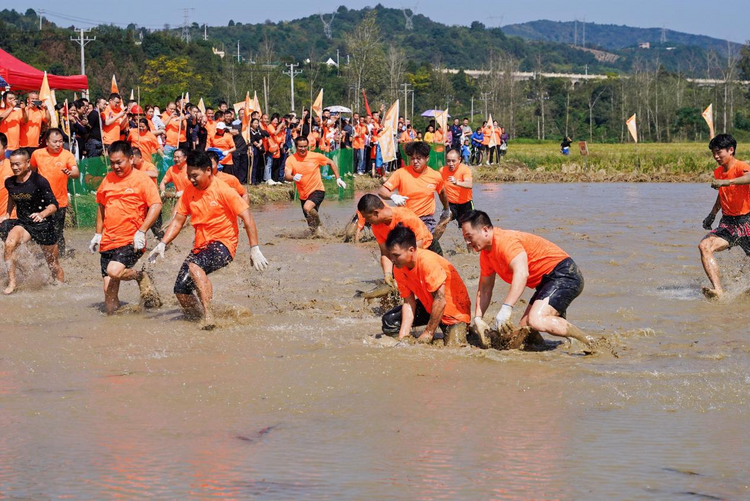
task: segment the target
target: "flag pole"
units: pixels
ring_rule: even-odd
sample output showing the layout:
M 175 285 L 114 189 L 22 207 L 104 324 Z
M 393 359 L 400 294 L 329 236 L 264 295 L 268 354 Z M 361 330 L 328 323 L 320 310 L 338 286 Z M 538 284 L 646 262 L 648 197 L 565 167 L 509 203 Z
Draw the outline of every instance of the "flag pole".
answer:
M 74 209 L 75 213 L 76 227 L 79 227 L 79 214 L 77 202 L 76 186 L 76 182 L 74 179 L 72 184 L 73 188 L 73 199 Z M 70 114 L 68 105 L 68 101 L 66 98 L 65 103 L 66 115 L 66 119 L 68 126 L 68 134 L 69 140 L 72 144 L 72 133 L 70 121 Z M 79 177 L 80 179 L 80 172 Z

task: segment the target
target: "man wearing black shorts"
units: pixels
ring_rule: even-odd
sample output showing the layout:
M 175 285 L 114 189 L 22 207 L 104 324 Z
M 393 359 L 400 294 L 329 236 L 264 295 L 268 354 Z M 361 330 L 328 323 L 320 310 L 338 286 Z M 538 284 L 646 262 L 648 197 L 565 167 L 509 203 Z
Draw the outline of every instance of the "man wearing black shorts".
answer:
M 482 211 L 471 211 L 463 216 L 460 221 L 466 244 L 480 253 L 480 266 L 481 274 L 476 300 L 474 324 L 483 346 L 488 347 L 489 341 L 484 334 L 488 328 L 482 318 L 491 302 L 496 274 L 511 286 L 495 319 L 495 328 L 501 330 L 511 319 L 513 308 L 527 287 L 536 289 L 520 321 L 520 326 L 557 336 L 574 338 L 589 347 L 589 341 L 581 330 L 566 320 L 567 307 L 583 291 L 584 281 L 581 272 L 567 253 L 554 244 L 540 237 L 528 233 L 494 228 L 488 215 Z
M 16 259 L 15 250 L 21 244 L 32 240 L 40 246 L 54 279 L 58 282 L 64 282 L 64 273 L 58 259 L 57 235 L 52 217 L 58 207 L 58 203 L 47 180 L 39 174 L 31 170 L 29 155 L 27 149 L 18 149 L 10 155 L 10 165 L 14 176 L 5 179 L 5 187 L 8 193 L 8 203 L 7 212 L 0 226 L 0 238 L 5 239 L 5 252 L 4 256 L 8 271 L 8 284 L 4 291 L 7 296 L 16 290 Z M 17 219 L 7 218 L 15 208 Z
M 444 189 L 449 203 L 449 207 L 451 215 L 450 219 L 455 220 L 460 229 L 459 219 L 467 212 L 474 210 L 473 196 L 472 189 L 473 185 L 472 172 L 470 168 L 461 162 L 461 156 L 459 150 L 455 149 L 450 149 L 446 155 L 446 165 L 442 167 L 439 171 L 444 181 Z M 441 236 L 447 227 L 448 221 L 443 221 L 436 228 L 435 233 Z

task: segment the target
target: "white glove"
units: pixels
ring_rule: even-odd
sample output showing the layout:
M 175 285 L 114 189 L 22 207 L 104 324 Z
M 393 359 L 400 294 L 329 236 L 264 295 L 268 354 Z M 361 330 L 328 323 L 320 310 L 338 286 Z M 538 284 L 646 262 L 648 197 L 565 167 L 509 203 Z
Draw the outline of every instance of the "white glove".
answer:
M 138 251 L 144 249 L 146 245 L 146 233 L 142 231 L 138 230 L 134 236 L 133 242 L 134 250 Z
M 183 192 L 184 191 L 178 191 L 175 193 L 175 197 L 179 198 L 180 197 L 182 196 Z
M 500 330 L 510 319 L 513 311 L 513 307 L 509 305 L 504 303 L 496 316 L 495 321 L 495 329 Z
M 407 199 L 408 201 L 408 197 L 397 194 L 392 194 L 390 198 L 397 206 L 405 206 Z
M 257 271 L 261 271 L 267 268 L 268 262 L 261 252 L 258 245 L 254 245 L 256 246 L 252 246 L 250 251 L 252 264 Z
M 338 178 L 337 178 L 336 182 L 339 187 L 343 189 L 346 189 L 347 185 L 346 184 L 342 179 Z
M 157 261 L 157 257 L 164 259 L 164 253 L 167 245 L 163 242 L 159 242 L 155 248 L 151 251 L 148 257 L 149 262 L 153 263 Z
M 96 233 L 92 239 L 90 243 L 89 248 L 90 252 L 93 253 L 97 252 L 98 249 L 102 238 L 102 234 L 98 233 Z
M 293 176 L 293 181 L 298 182 L 303 178 L 302 174 L 297 174 Z

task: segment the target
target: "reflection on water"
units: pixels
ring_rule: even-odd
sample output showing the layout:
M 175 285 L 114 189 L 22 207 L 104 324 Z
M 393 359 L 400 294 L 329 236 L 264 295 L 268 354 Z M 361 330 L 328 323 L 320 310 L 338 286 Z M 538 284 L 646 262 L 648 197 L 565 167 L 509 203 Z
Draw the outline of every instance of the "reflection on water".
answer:
M 570 319 L 591 333 L 608 335 L 620 356 L 573 357 L 565 343 L 543 353 L 487 352 L 389 345 L 374 338 L 380 321 L 354 294 L 379 277 L 375 243 L 354 246 L 327 239 L 308 241 L 283 237 L 305 228 L 298 205 L 284 204 L 260 207 L 256 214 L 264 252 L 273 265 L 263 275 L 251 270 L 246 243 L 241 243 L 235 263 L 212 276 L 224 327 L 206 334 L 183 320 L 172 297 L 161 311 L 104 318 L 95 305 L 102 302 L 98 258 L 85 252 L 89 233 L 70 231 L 69 241 L 82 252 L 64 264 L 72 283 L 51 289 L 32 279 L 17 295 L 2 299 L 0 370 L 0 498 L 331 499 L 747 499 L 750 456 L 746 428 L 750 395 L 750 345 L 747 341 L 748 259 L 738 250 L 718 257 L 731 299 L 721 303 L 707 302 L 699 293 L 705 282 L 696 245 L 705 232 L 699 226 L 716 193 L 704 185 L 634 184 L 478 185 L 475 205 L 488 211 L 499 226 L 535 232 L 556 242 L 573 256 L 586 276 L 587 290 L 569 309 Z M 478 283 L 478 256 L 467 253 L 453 224 L 441 242 L 471 291 Z M 169 258 L 155 269 L 157 288 L 167 293 L 190 243 L 189 230 L 167 252 Z M 351 216 L 353 203 L 324 203 L 323 222 L 336 231 Z M 123 284 L 123 299 L 137 303 L 135 285 Z

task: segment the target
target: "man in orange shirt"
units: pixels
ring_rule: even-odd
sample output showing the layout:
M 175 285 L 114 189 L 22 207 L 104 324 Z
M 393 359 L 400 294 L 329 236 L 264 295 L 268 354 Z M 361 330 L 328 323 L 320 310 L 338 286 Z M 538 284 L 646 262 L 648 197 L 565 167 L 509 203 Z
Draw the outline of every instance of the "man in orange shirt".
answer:
M 489 144 L 492 138 L 492 129 L 489 124 L 485 121 L 482 128 L 483 137 L 482 142 L 482 149 L 486 157 L 486 165 L 490 165 L 491 153 Z
M 187 151 L 181 148 L 175 150 L 173 154 L 174 165 L 168 169 L 159 185 L 159 190 L 162 197 L 165 197 L 166 185 L 171 182 L 175 189 L 175 198 L 179 198 L 182 194 L 184 190 L 190 183 L 187 177 L 186 170 Z
M 151 290 L 151 280 L 145 272 L 131 269 L 145 252 L 146 244 L 146 232 L 152 227 L 161 211 L 162 205 L 157 189 L 149 176 L 133 167 L 133 157 L 130 145 L 124 141 L 115 141 L 111 146 L 108 153 L 112 171 L 108 173 L 97 190 L 96 198 L 98 206 L 95 236 L 92 239 L 88 249 L 93 253 L 99 250 L 101 255 L 100 262 L 101 271 L 104 282 L 105 310 L 108 315 L 112 314 L 120 307 L 119 290 L 121 281 L 137 280 L 143 299 Z M 160 305 L 160 301 L 155 304 L 144 304 L 148 307 Z
M 407 207 L 389 207 L 385 205 L 381 198 L 373 194 L 366 194 L 358 201 L 358 212 L 362 217 L 362 229 L 365 223 L 369 223 L 373 234 L 380 247 L 381 255 L 381 265 L 386 283 L 395 287 L 393 276 L 393 265 L 386 247 L 386 242 L 389 232 L 399 225 L 409 228 L 415 233 L 417 241 L 417 247 L 427 249 L 432 245 L 433 237 L 426 225 Z
M 295 139 L 296 153 L 286 158 L 285 166 L 285 180 L 294 181 L 299 195 L 303 213 L 313 234 L 317 233 L 320 226 L 319 208 L 325 197 L 325 189 L 320 171 L 320 167 L 330 166 L 336 178 L 336 184 L 345 190 L 346 184 L 340 177 L 338 168 L 334 161 L 321 154 L 313 152 L 308 152 L 308 138 L 300 136 Z
M 3 95 L 4 107 L 0 109 L 0 133 L 4 133 L 7 138 L 7 146 L 5 152 L 5 158 L 9 158 L 12 153 L 20 147 L 20 142 L 21 124 L 24 114 L 24 104 L 20 102 L 20 107 L 16 94 L 12 91 L 6 91 Z
M 50 122 L 50 113 L 46 107 L 42 108 L 38 105 L 40 103 L 38 92 L 30 92 L 27 96 L 24 119 L 22 119 L 21 126 L 20 147 L 26 148 L 30 155 L 40 146 L 40 135 L 42 124 Z
M 514 305 L 518 302 L 526 287 L 536 289 L 520 321 L 520 327 L 529 327 L 535 331 L 563 337 L 575 338 L 589 348 L 589 341 L 581 330 L 566 320 L 567 308 L 574 299 L 580 295 L 584 287 L 584 279 L 575 262 L 558 246 L 540 237 L 528 233 L 494 228 L 488 215 L 482 211 L 472 211 L 465 214 L 460 221 L 464 238 L 468 246 L 480 254 L 480 279 L 476 299 L 474 323 L 483 348 L 488 348 L 490 344 L 486 334 L 489 327 L 482 318 L 491 302 L 496 275 L 511 285 L 495 320 L 495 329 L 500 330 L 510 322 Z
M 233 260 L 238 244 L 238 217 L 243 221 L 250 247 L 251 262 L 256 270 L 261 271 L 269 265 L 259 248 L 256 224 L 248 206 L 233 189 L 213 176 L 210 158 L 206 153 L 194 151 L 189 154 L 187 171 L 191 185 L 187 187 L 177 206 L 177 212 L 164 237 L 149 255 L 150 260 L 155 261 L 157 256 L 163 257 L 167 245 L 177 237 L 189 216 L 195 231 L 194 247 L 180 268 L 174 287 L 174 292 L 186 316 L 192 318 L 202 318 L 202 328 L 208 330 L 215 327 L 210 305 L 213 294 L 212 285 L 207 275 L 226 266 Z
M 66 256 L 66 246 L 64 236 L 64 230 L 68 200 L 68 181 L 71 177 L 77 179 L 80 175 L 74 155 L 63 148 L 63 132 L 57 128 L 47 130 L 46 139 L 46 148 L 36 150 L 31 157 L 31 167 L 48 180 L 58 203 L 58 209 L 52 216 L 57 236 L 58 251 L 60 256 Z
M 212 172 L 214 177 L 220 180 L 228 185 L 237 192 L 246 204 L 250 205 L 249 195 L 244 185 L 240 183 L 236 176 L 222 172 L 219 168 L 220 163 L 218 154 L 214 151 L 207 151 L 206 154 L 208 155 L 212 165 Z
M 394 274 L 400 295 L 404 300 L 404 304 L 389 311 L 382 317 L 382 329 L 384 334 L 391 335 L 398 334 L 399 340 L 410 336 L 412 327 L 426 325 L 425 329 L 417 340 L 422 343 L 431 343 L 439 326 L 443 332 L 446 346 L 466 346 L 466 330 L 471 317 L 471 304 L 466 287 L 454 266 L 444 258 L 428 250 L 418 248 L 416 235 L 412 230 L 404 226 L 396 226 L 389 234 L 386 241 L 386 246 L 395 267 Z
M 720 282 L 719 268 L 713 254 L 739 245 L 746 254 L 750 256 L 750 165 L 737 159 L 735 155 L 737 146 L 736 140 L 729 134 L 718 134 L 710 141 L 709 146 L 715 160 L 719 165 L 715 170 L 711 187 L 719 191 L 711 212 L 703 221 L 704 229 L 710 230 L 718 210 L 723 211 L 719 226 L 704 237 L 699 246 L 703 267 L 711 283 L 711 288 L 703 288 L 703 294 L 710 298 L 721 298 L 724 292 Z
M 115 142 L 120 140 L 121 131 L 128 129 L 128 121 L 127 110 L 122 105 L 121 95 L 112 92 L 109 97 L 109 104 L 102 114 L 101 120 L 102 132 L 102 142 L 106 152 L 109 146 Z
M 458 223 L 460 217 L 467 212 L 474 210 L 472 195 L 472 172 L 470 168 L 461 162 L 459 151 L 455 149 L 450 149 L 446 156 L 446 166 L 442 167 L 439 171 L 443 179 L 452 219 Z
M 235 142 L 226 123 L 220 120 L 216 125 L 216 130 L 215 135 L 211 142 L 213 148 L 221 150 L 224 155 L 220 162 L 224 169 L 228 173 L 233 174 L 233 159 L 232 155 L 236 149 Z
M 378 194 L 382 199 L 390 199 L 398 206 L 406 206 L 413 210 L 434 234 L 438 223 L 434 216 L 436 206 L 434 198 L 436 192 L 443 206 L 443 210 L 439 219 L 444 226 L 450 219 L 449 203 L 446 195 L 442 176 L 427 165 L 431 148 L 429 144 L 421 141 L 406 143 L 405 152 L 411 164 L 395 171 L 379 189 Z M 442 256 L 442 250 L 438 241 L 439 237 L 434 240 L 432 250 Z
M 177 149 L 183 147 L 187 142 L 186 132 L 187 126 L 187 119 L 182 111 L 174 102 L 170 102 L 161 117 L 165 130 L 165 146 L 164 150 L 168 154 Z

